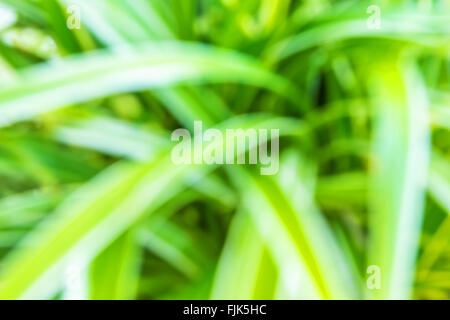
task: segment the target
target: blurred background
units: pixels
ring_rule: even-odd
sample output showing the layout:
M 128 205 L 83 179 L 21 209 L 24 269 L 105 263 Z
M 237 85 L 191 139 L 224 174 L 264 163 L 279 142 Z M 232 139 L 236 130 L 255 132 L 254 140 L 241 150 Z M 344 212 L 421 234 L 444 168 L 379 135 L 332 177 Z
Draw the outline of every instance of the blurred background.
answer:
M 9 299 L 450 299 L 450 0 L 357 1 L 311 0 L 0 0 L 0 298 Z M 275 176 L 261 176 L 257 165 L 174 165 L 170 158 L 172 130 L 184 127 L 192 131 L 194 120 L 201 120 L 205 128 L 280 129 L 280 170 Z

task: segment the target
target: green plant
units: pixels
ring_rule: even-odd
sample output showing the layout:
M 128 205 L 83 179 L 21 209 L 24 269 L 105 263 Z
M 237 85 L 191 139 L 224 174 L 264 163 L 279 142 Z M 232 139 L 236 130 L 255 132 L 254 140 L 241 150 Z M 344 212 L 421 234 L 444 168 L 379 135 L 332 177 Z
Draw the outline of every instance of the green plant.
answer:
M 450 293 L 449 234 L 450 193 L 449 154 L 450 101 L 449 22 L 450 8 L 448 1 L 433 1 L 429 8 L 424 1 L 247 0 L 243 2 L 228 0 L 2 0 L 0 34 L 0 298 L 176 299 L 180 298 L 275 299 L 448 298 Z M 254 166 L 175 165 L 171 160 L 170 132 L 181 126 L 191 130 L 196 119 L 221 130 L 233 128 L 279 128 L 281 137 L 280 172 L 274 176 L 261 176 Z M 382 23 L 380 30 L 368 29 L 366 8 L 374 3 L 381 7 Z M 69 29 L 67 23 L 69 5 L 80 6 L 81 29 Z M 381 289 L 370 290 L 367 285 L 369 265 L 380 268 Z

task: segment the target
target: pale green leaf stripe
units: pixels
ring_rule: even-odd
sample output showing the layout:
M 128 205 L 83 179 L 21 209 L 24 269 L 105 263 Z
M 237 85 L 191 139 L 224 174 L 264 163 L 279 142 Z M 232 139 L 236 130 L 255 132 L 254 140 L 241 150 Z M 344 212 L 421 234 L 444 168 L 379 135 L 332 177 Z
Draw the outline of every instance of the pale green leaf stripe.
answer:
M 133 231 L 129 231 L 117 239 L 92 261 L 89 267 L 90 286 L 89 287 L 89 298 L 92 300 L 110 299 L 119 300 L 135 299 L 139 280 L 139 271 L 141 259 L 141 250 L 135 240 L 135 235 Z
M 415 42 L 427 46 L 442 46 L 443 42 L 442 37 L 450 38 L 450 29 L 444 21 L 448 21 L 449 17 L 444 15 L 436 15 L 434 20 L 430 19 L 423 21 L 417 22 L 417 15 L 412 14 L 402 16 L 386 17 L 382 19 L 382 25 L 381 29 L 371 29 L 367 27 L 367 18 L 332 23 L 300 32 L 298 35 L 293 36 L 281 41 L 270 48 L 266 55 L 270 61 L 280 61 L 300 52 L 322 45 L 345 40 L 365 37 Z M 436 22 L 441 20 L 441 24 Z
M 432 108 L 432 124 L 438 127 L 443 128 L 450 130 L 450 108 L 449 106 L 439 105 L 433 105 Z
M 373 148 L 373 160 L 371 170 L 369 210 L 369 228 L 370 232 L 368 265 L 377 265 L 381 273 L 381 289 L 368 291 L 368 297 L 387 299 L 410 299 L 412 293 L 416 261 L 423 216 L 430 153 L 429 120 L 429 104 L 424 83 L 412 64 L 389 63 L 381 62 L 372 81 L 371 94 L 377 98 L 378 113 L 375 124 L 375 134 Z
M 118 157 L 124 157 L 135 160 L 144 161 L 148 161 L 161 149 L 170 145 L 169 132 L 158 130 L 147 130 L 121 120 L 97 117 L 93 119 L 74 121 L 55 129 L 54 135 L 56 140 L 68 144 L 94 150 L 106 154 Z
M 15 23 L 17 19 L 17 16 L 15 12 L 2 4 L 0 4 L 0 31 L 7 28 Z
M 259 234 L 248 212 L 241 210 L 236 213 L 232 221 L 222 253 L 217 266 L 214 283 L 212 288 L 211 299 L 253 299 L 258 295 L 262 296 L 262 292 L 257 292 L 257 288 L 266 287 L 274 287 L 277 281 L 276 267 L 274 266 L 272 261 L 263 259 L 266 248 L 265 242 Z M 273 274 L 267 277 L 263 278 L 258 277 L 258 272 L 264 269 L 273 269 Z M 261 299 L 270 299 L 274 297 L 274 291 L 269 289 L 263 294 L 269 294 Z
M 265 87 L 292 98 L 288 91 L 290 87 L 285 80 L 265 70 L 254 60 L 246 56 L 230 51 L 209 47 L 205 45 L 176 42 L 161 42 L 130 48 L 125 46 L 111 50 L 71 57 L 61 61 L 55 61 L 29 69 L 20 75 L 16 81 L 0 89 L 0 127 L 69 105 L 112 94 L 154 88 L 161 88 L 183 84 L 196 84 L 222 82 L 234 82 Z
M 151 230 L 151 228 L 143 229 L 139 235 L 139 240 L 143 247 L 144 247 L 172 265 L 173 267 L 192 279 L 195 279 L 199 272 L 199 268 L 196 262 L 188 255 L 184 252 L 182 247 L 174 240 L 178 237 L 180 237 L 181 232 L 174 227 L 170 231 L 174 232 L 168 235 L 170 236 L 160 234 L 161 227 L 157 230 Z M 181 241 L 183 245 L 187 245 L 190 239 L 182 239 L 186 242 Z M 164 226 L 170 225 L 170 222 L 165 222 Z

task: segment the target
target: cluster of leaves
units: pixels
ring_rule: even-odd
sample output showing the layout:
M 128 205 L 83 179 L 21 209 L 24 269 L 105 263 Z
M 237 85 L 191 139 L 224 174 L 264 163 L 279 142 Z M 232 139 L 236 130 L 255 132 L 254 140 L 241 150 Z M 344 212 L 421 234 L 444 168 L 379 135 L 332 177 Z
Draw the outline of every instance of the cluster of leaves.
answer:
M 1 0 L 0 5 L 0 299 L 34 298 L 147 299 L 184 298 L 258 299 L 449 298 L 450 294 L 450 169 L 450 58 L 450 5 L 448 1 L 254 0 Z M 220 128 L 281 129 L 280 172 L 274 176 L 260 176 L 256 166 L 175 165 L 171 160 L 170 132 L 180 126 L 191 130 L 196 119 L 206 126 Z M 375 4 L 381 8 L 381 30 L 368 29 L 366 7 Z M 370 291 L 366 283 L 368 266 L 376 266 L 381 272 L 381 287 Z M 80 7 L 81 29 L 67 28 L 68 5 Z

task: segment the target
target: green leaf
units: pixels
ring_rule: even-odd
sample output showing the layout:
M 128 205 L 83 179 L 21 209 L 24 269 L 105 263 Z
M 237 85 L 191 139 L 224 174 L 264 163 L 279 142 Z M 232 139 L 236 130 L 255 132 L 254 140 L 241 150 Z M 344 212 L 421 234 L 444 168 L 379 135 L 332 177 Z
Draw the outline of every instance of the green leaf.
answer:
M 88 56 L 74 56 L 58 63 L 58 69 L 50 64 L 35 67 L 24 72 L 15 82 L 0 90 L 0 126 L 10 125 L 15 122 L 29 119 L 37 115 L 62 107 L 115 93 L 154 88 L 161 88 L 180 84 L 197 83 L 236 82 L 264 87 L 277 92 L 288 95 L 289 84 L 280 77 L 267 71 L 251 58 L 231 51 L 216 49 L 203 45 L 174 42 L 163 42 L 156 44 L 146 45 L 132 49 L 124 47 L 109 51 L 93 53 Z
M 295 169 L 295 164 L 293 167 L 284 165 L 286 172 L 280 172 L 278 184 L 269 177 L 257 176 L 238 167 L 232 168 L 230 173 L 241 193 L 243 205 L 250 214 L 258 231 L 266 242 L 280 274 L 279 294 L 280 298 L 294 299 L 303 298 L 311 299 L 326 298 L 348 299 L 357 296 L 356 281 L 350 270 L 334 237 L 322 219 L 312 200 L 312 192 L 297 179 L 293 179 L 296 175 L 291 169 Z M 328 268 L 333 263 L 333 269 Z M 292 199 L 294 191 L 296 197 Z
M 215 278 L 211 294 L 211 299 L 236 299 L 240 300 L 259 299 L 270 299 L 275 297 L 277 280 L 277 269 L 268 253 L 263 239 L 258 233 L 248 213 L 244 211 L 238 211 L 232 221 L 227 237 L 216 271 Z
M 140 249 L 134 235 L 133 231 L 129 231 L 117 239 L 96 257 L 90 265 L 90 279 L 89 298 L 95 300 L 128 300 L 137 298 L 137 290 L 139 278 L 140 258 Z
M 377 113 L 374 137 L 370 184 L 369 248 L 368 265 L 377 265 L 381 271 L 381 289 L 368 292 L 369 297 L 389 299 L 409 299 L 412 293 L 416 260 L 422 223 L 430 152 L 430 136 L 428 124 L 429 114 L 429 104 L 425 86 L 413 63 L 381 63 L 374 76 L 371 89 Z

